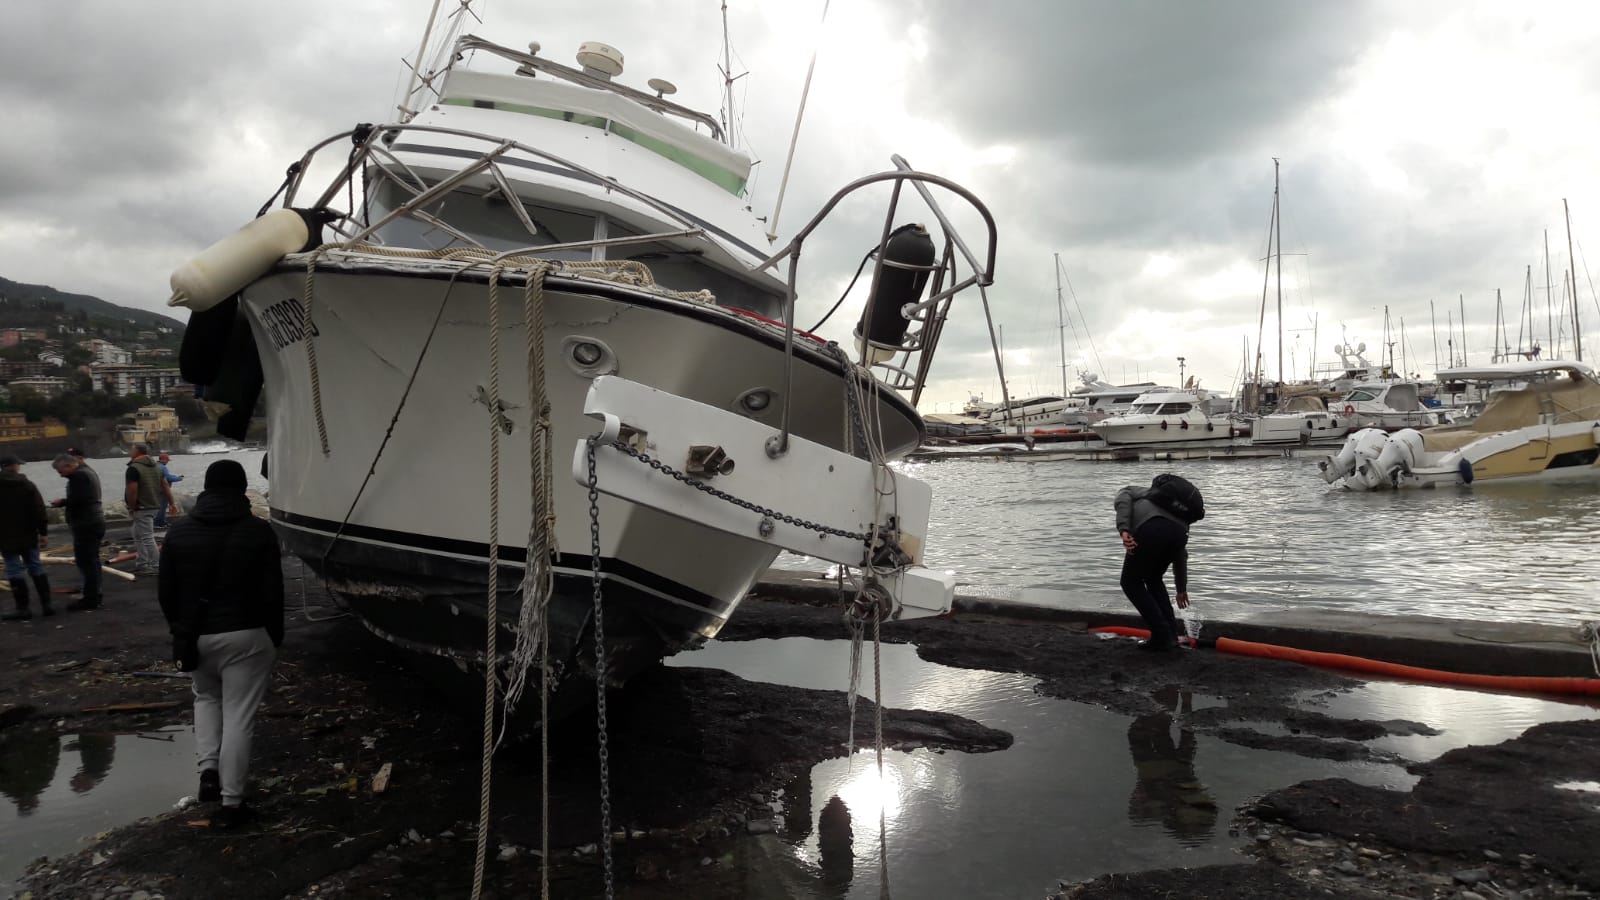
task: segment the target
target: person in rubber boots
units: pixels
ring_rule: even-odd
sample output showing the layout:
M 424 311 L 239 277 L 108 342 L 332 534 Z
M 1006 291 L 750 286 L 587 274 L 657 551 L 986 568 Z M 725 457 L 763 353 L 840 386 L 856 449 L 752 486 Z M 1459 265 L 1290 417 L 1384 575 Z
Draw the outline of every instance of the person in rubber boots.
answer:
M 6 574 L 15 604 L 15 611 L 0 618 L 9 621 L 31 620 L 28 575 L 39 595 L 41 613 L 46 616 L 53 615 L 50 588 L 39 550 L 47 546 L 48 522 L 42 497 L 36 486 L 20 470 L 21 460 L 12 454 L 0 458 L 0 552 L 4 558 Z

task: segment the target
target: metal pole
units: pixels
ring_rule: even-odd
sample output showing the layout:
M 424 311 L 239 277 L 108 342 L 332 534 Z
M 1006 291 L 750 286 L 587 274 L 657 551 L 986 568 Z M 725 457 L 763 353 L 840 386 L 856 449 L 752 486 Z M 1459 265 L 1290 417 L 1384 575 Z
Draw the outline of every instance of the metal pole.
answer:
M 1063 400 L 1067 397 L 1068 391 L 1064 337 L 1065 324 L 1064 319 L 1062 291 L 1060 277 L 1060 270 L 1059 253 L 1054 253 L 1057 294 L 1058 320 L 1058 335 L 1060 346 L 1060 363 L 1063 393 Z
M 1283 357 L 1282 320 L 1281 226 L 1279 176 L 1279 159 L 1274 157 L 1274 222 L 1276 234 L 1275 242 L 1277 251 L 1276 268 L 1277 318 L 1278 333 L 1277 340 L 1277 381 L 1281 384 L 1284 379 Z
M 1576 360 L 1582 362 L 1581 332 L 1579 326 L 1578 294 L 1575 273 L 1575 258 L 1572 251 L 1572 242 L 1570 220 L 1570 212 L 1566 198 L 1563 198 L 1563 205 L 1566 222 L 1566 228 L 1569 247 L 1569 262 L 1571 277 L 1573 306 L 1572 311 Z
M 1461 321 L 1462 333 L 1462 366 L 1468 365 L 1467 353 L 1466 330 L 1466 323 L 1464 309 L 1464 294 L 1458 295 L 1462 322 Z
M 402 122 L 408 122 L 416 113 L 410 109 L 410 100 L 413 92 L 422 76 L 422 68 L 425 64 L 424 56 L 440 4 L 440 0 L 434 0 L 419 48 L 405 94 L 401 97 L 401 104 Z

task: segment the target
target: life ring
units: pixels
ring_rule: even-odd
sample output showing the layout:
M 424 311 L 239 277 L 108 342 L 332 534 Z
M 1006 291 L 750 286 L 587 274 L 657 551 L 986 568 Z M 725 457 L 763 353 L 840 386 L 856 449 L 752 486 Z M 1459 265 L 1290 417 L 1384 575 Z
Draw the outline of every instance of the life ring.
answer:
M 1353 415 L 1356 411 L 1355 407 L 1351 404 L 1346 403 L 1343 408 L 1343 413 L 1346 415 Z

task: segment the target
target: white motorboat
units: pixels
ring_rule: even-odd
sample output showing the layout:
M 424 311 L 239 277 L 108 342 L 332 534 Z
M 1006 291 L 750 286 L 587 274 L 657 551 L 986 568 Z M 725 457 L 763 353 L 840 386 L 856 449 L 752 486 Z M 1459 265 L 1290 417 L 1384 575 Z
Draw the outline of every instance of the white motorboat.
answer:
M 1353 418 L 1328 411 L 1316 397 L 1303 396 L 1288 398 L 1278 412 L 1248 418 L 1250 443 L 1257 445 L 1288 444 L 1306 445 L 1342 441 L 1352 428 Z
M 1226 416 L 1209 412 L 1211 398 L 1208 392 L 1198 389 L 1176 390 L 1163 389 L 1140 395 L 1125 413 L 1104 418 L 1089 427 L 1109 445 L 1147 444 L 1231 440 L 1231 420 Z
M 1439 375 L 1443 380 L 1517 386 L 1502 390 L 1486 390 L 1489 398 L 1481 414 L 1468 423 L 1418 430 L 1406 429 L 1390 434 L 1378 429 L 1365 429 L 1350 436 L 1339 452 L 1320 463 L 1325 480 L 1357 491 L 1537 479 L 1586 479 L 1600 476 L 1600 386 L 1591 367 L 1574 361 L 1539 361 L 1442 370 Z
M 377 634 L 402 647 L 481 668 L 491 603 L 505 656 L 547 598 L 551 661 L 559 680 L 582 670 L 616 684 L 663 656 L 714 636 L 782 548 L 860 568 L 857 610 L 882 619 L 937 613 L 949 602 L 954 583 L 919 567 L 930 499 L 926 487 L 884 465 L 919 446 L 925 431 L 915 406 L 953 296 L 993 280 L 994 220 L 965 188 L 906 165 L 851 182 L 774 255 L 744 192 L 752 158 L 724 142 L 716 118 L 667 101 L 672 85 L 652 79 L 653 94 L 621 84 L 622 54 L 598 42 L 582 45 L 577 68 L 465 35 L 422 84 L 435 92 L 398 123 L 356 128 L 318 143 L 290 170 L 281 204 L 174 274 L 174 304 L 192 309 L 183 373 L 246 420 L 264 383 L 270 405 L 271 518 L 281 537 Z M 843 197 L 874 184 L 917 188 L 943 233 L 893 224 L 895 200 L 871 240 L 877 262 L 855 354 L 794 328 L 794 282 L 801 244 Z M 952 231 L 929 186 L 969 203 L 989 230 L 979 257 Z M 315 191 L 305 181 L 333 156 L 334 179 Z
M 1353 427 L 1367 427 L 1391 430 L 1406 428 L 1417 428 L 1450 423 L 1453 410 L 1442 407 L 1429 407 L 1422 402 L 1418 382 L 1402 380 L 1357 382 L 1350 386 L 1343 397 L 1330 403 L 1329 408 L 1352 421 Z

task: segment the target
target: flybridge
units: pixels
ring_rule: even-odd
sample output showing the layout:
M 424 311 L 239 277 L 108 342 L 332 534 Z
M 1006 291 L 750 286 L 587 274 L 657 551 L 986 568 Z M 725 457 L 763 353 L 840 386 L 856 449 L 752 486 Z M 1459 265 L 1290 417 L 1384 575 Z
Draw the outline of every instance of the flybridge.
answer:
M 503 47 L 469 35 L 457 42 L 457 55 L 473 50 L 483 50 L 518 64 L 517 75 L 503 75 L 458 68 L 451 71 L 440 95 L 441 105 L 492 109 L 558 120 L 596 129 L 664 157 L 737 196 L 742 196 L 753 164 L 749 156 L 721 142 L 722 130 L 711 116 L 665 100 L 663 94 L 675 89 L 667 82 L 651 79 L 660 94 L 652 95 L 613 81 L 605 71 L 573 69 L 536 55 Z M 620 54 L 616 55 L 615 73 L 620 74 Z M 695 130 L 699 125 L 709 129 L 710 136 Z M 539 73 L 552 77 L 536 81 Z

